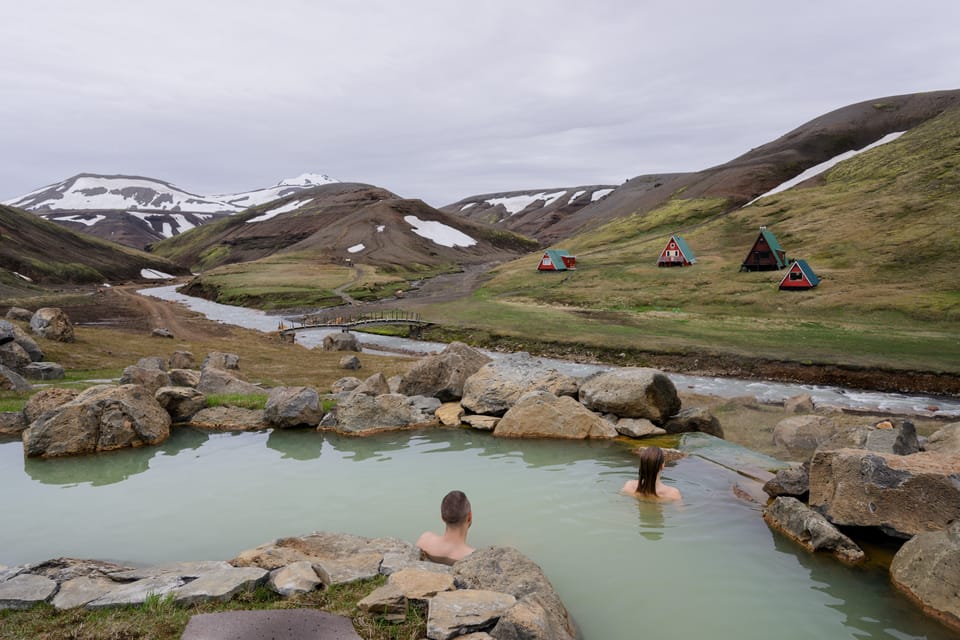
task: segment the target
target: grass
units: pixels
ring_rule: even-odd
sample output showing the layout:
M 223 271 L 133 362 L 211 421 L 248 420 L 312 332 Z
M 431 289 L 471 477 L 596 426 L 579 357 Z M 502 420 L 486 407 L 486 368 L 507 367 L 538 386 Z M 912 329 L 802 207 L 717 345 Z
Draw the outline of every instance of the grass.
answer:
M 424 611 L 412 606 L 406 620 L 398 624 L 392 624 L 359 611 L 355 604 L 385 582 L 386 578 L 382 576 L 371 580 L 336 586 L 286 599 L 263 587 L 251 592 L 242 593 L 227 603 L 213 602 L 184 607 L 174 604 L 171 597 L 150 596 L 142 606 L 95 610 L 77 609 L 58 611 L 49 605 L 41 605 L 25 611 L 0 610 L 0 640 L 100 640 L 104 639 L 127 640 L 178 640 L 192 615 L 240 610 L 312 608 L 350 617 L 359 635 L 369 640 L 418 640 L 425 637 L 426 628 Z
M 205 397 L 205 403 L 207 407 L 227 406 L 238 407 L 253 410 L 264 410 L 268 398 L 268 394 L 210 394 Z

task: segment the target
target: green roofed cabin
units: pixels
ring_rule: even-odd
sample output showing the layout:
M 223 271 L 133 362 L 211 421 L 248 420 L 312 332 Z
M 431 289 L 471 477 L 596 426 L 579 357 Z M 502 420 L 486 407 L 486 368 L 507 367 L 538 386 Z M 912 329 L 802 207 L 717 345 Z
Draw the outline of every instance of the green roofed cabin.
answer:
M 696 261 L 696 257 L 684 239 L 678 235 L 673 235 L 668 241 L 667 245 L 662 251 L 657 261 L 657 267 L 688 266 L 693 265 Z
M 774 235 L 765 226 L 761 226 L 759 235 L 741 266 L 740 271 L 763 271 L 783 269 L 788 266 L 785 252 Z
M 576 257 L 561 249 L 549 249 L 544 252 L 538 265 L 538 271 L 564 271 L 576 269 Z
M 790 267 L 782 279 L 779 285 L 779 290 L 805 290 L 814 288 L 819 284 L 820 280 L 805 260 L 797 259 L 792 262 Z

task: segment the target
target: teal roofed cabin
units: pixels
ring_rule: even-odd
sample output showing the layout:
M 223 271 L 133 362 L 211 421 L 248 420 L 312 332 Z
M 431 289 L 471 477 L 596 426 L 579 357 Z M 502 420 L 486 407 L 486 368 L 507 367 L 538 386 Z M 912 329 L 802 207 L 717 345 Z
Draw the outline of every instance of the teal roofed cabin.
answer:
M 538 271 L 564 271 L 576 269 L 576 257 L 572 255 L 567 251 L 562 249 L 549 249 L 544 252 L 538 265 Z
M 664 249 L 662 250 L 657 262 L 657 267 L 684 266 L 688 266 L 692 265 L 696 262 L 696 258 L 685 239 L 678 235 L 672 235 Z
M 741 271 L 763 271 L 783 269 L 788 266 L 786 253 L 772 232 L 765 227 L 760 227 L 760 232 L 754 244 L 741 266 Z

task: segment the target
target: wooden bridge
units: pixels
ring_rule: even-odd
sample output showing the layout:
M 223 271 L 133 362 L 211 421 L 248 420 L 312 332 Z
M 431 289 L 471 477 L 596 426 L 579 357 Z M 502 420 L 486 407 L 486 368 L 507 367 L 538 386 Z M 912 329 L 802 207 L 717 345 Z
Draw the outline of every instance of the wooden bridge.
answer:
M 399 310 L 381 310 L 383 311 L 360 313 L 346 313 L 342 311 L 319 314 L 306 315 L 288 325 L 282 322 L 278 330 L 281 336 L 289 336 L 291 340 L 293 335 L 300 331 L 315 329 L 340 329 L 344 331 L 357 328 L 385 325 L 404 325 L 409 327 L 409 336 L 414 337 L 419 337 L 423 328 L 432 324 L 422 319 L 421 314 Z

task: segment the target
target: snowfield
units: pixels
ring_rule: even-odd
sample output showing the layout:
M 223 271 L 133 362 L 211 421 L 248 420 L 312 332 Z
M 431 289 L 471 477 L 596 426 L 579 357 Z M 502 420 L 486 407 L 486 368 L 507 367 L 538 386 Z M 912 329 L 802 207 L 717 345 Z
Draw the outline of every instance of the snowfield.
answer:
M 296 200 L 280 206 L 270 209 L 259 215 L 246 221 L 248 223 L 262 222 L 273 218 L 283 213 L 293 211 L 312 201 L 312 198 L 301 200 Z
M 550 193 L 543 192 L 539 193 L 490 199 L 485 201 L 492 206 L 502 205 L 511 216 L 522 211 L 532 204 L 540 200 L 544 200 L 543 208 L 549 206 L 565 194 L 566 190 Z
M 140 273 L 142 278 L 149 279 L 171 279 L 176 277 L 158 270 L 143 268 Z
M 602 189 L 594 192 L 591 197 L 591 202 L 595 202 L 600 199 L 607 195 L 616 189 Z
M 744 205 L 746 207 L 765 197 L 785 191 L 807 180 L 828 170 L 837 164 L 854 156 L 897 139 L 906 131 L 891 133 L 868 145 L 858 150 L 853 150 L 842 153 L 824 162 L 809 168 L 793 178 L 760 195 Z
M 222 194 L 211 197 L 219 199 L 244 209 L 266 203 L 295 193 L 304 189 L 329 184 L 339 183 L 340 181 L 323 174 L 304 173 L 297 177 L 284 179 L 272 187 L 233 194 Z
M 87 218 L 77 215 L 70 215 L 68 216 L 58 216 L 60 217 L 50 218 L 57 221 L 65 221 L 79 223 L 83 224 L 87 226 L 92 226 L 107 218 L 103 215 L 96 215 L 92 218 Z
M 346 250 L 350 253 L 357 253 L 364 250 L 365 249 L 365 245 L 361 243 L 351 246 Z
M 404 221 L 411 225 L 414 233 L 442 246 L 451 247 L 467 247 L 477 244 L 476 240 L 456 229 L 437 221 L 424 221 L 413 215 L 404 216 Z

